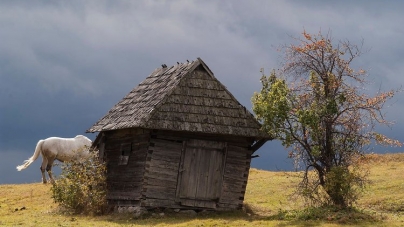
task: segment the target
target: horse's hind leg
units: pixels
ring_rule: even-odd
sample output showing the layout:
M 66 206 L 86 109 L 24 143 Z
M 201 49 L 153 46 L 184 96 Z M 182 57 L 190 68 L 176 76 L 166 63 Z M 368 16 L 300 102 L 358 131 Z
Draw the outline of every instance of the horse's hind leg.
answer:
M 45 170 L 47 166 L 48 161 L 46 160 L 48 159 L 43 158 L 43 160 L 42 164 L 40 168 L 42 176 L 42 181 L 45 185 L 47 182 L 45 174 Z

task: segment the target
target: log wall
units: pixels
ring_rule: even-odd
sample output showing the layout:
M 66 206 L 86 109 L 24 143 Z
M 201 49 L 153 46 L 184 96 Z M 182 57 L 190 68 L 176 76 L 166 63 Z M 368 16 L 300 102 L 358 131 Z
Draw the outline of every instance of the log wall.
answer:
M 144 186 L 142 196 L 142 206 L 149 207 L 178 207 L 175 200 L 176 198 L 176 193 L 181 153 L 184 142 L 181 138 L 162 134 L 164 135 L 153 135 L 150 141 L 150 145 L 147 154 L 147 163 L 145 167 L 145 175 L 143 183 Z
M 241 145 L 240 143 L 228 143 L 227 151 L 227 155 L 226 159 L 224 172 L 223 177 L 222 194 L 217 207 L 218 210 L 225 210 L 238 209 L 242 208 L 247 183 L 251 160 L 251 156 L 252 152 L 248 148 L 248 144 Z
M 142 129 L 127 129 L 108 132 L 105 135 L 105 148 L 104 158 L 107 162 L 107 185 L 108 189 L 107 198 L 110 205 L 136 205 L 140 203 L 142 188 L 148 145 L 149 145 L 150 131 Z M 123 159 L 127 159 L 127 162 L 123 161 Z
M 193 204 L 197 208 L 224 210 L 238 209 L 242 207 L 248 176 L 251 160 L 251 152 L 248 147 L 252 143 L 250 139 L 241 137 L 226 137 L 214 135 L 184 133 L 155 130 L 152 134 L 146 163 L 142 202 L 142 206 L 149 207 L 166 207 L 190 209 L 189 204 Z M 183 152 L 187 147 L 187 142 L 194 139 L 206 140 L 206 146 L 209 147 L 209 140 L 213 140 L 223 142 L 226 144 L 224 167 L 222 172 L 219 198 L 214 206 L 208 201 L 200 201 L 196 200 L 187 202 L 179 198 L 179 194 L 181 171 L 181 160 Z M 196 185 L 188 185 L 192 188 Z M 189 143 L 188 146 L 193 146 Z
M 184 133 L 160 130 L 132 129 L 105 132 L 105 155 L 104 159 L 107 160 L 107 178 L 108 192 L 107 197 L 110 205 L 127 206 L 134 206 L 139 205 L 148 208 L 164 207 L 190 209 L 194 208 L 223 210 L 240 209 L 243 203 L 251 160 L 251 152 L 249 148 L 252 142 L 250 138 L 238 137 L 230 137 L 213 135 Z M 200 195 L 196 193 L 195 200 L 181 197 L 185 184 L 180 182 L 193 182 L 192 178 L 188 181 L 181 178 L 184 165 L 184 151 L 187 147 L 188 142 L 188 149 L 194 149 L 200 146 L 205 148 L 193 152 L 208 152 L 212 144 L 223 144 L 212 153 L 223 157 L 223 164 L 216 163 L 223 170 L 214 170 L 209 179 L 216 183 L 215 188 L 219 187 L 219 192 L 211 191 L 219 198 L 214 200 L 198 200 Z M 207 160 L 203 163 L 214 165 L 202 153 L 195 153 Z M 127 160 L 123 160 L 130 149 Z M 201 187 L 194 185 L 189 185 L 190 188 Z M 224 147 L 220 154 L 216 152 Z M 199 141 L 196 147 L 195 140 Z M 201 163 L 197 161 L 200 169 Z M 190 176 L 185 173 L 184 177 Z M 203 188 L 210 190 L 207 186 Z M 222 174 L 218 178 L 217 174 Z

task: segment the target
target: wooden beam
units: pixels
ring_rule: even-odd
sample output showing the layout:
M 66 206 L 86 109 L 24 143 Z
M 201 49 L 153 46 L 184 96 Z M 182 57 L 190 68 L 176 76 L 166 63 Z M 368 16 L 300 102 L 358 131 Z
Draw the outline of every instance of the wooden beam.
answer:
M 250 145 L 250 149 L 252 152 L 253 153 L 266 143 L 268 140 L 269 139 L 263 138 L 265 139 L 261 139 L 259 140 L 251 146 Z

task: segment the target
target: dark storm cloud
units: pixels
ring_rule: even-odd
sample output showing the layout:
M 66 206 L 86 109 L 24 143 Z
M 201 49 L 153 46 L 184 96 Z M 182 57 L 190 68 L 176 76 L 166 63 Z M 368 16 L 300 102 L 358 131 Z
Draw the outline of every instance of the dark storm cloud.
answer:
M 375 94 L 380 86 L 384 89 L 400 86 L 404 82 L 402 61 L 404 54 L 404 49 L 401 43 L 404 38 L 401 9 L 404 3 L 395 0 L 383 5 L 378 1 L 355 2 L 345 1 L 332 2 L 304 1 L 105 1 L 0 1 L 0 151 L 3 156 L 0 160 L 1 172 L 0 183 L 28 182 L 39 181 L 39 159 L 28 173 L 15 171 L 15 166 L 31 156 L 38 140 L 53 136 L 70 137 L 81 134 L 102 116 L 117 102 L 154 70 L 162 64 L 172 65 L 179 61 L 193 60 L 200 57 L 207 63 L 216 76 L 234 95 L 244 105 L 251 109 L 250 97 L 260 89 L 260 67 L 267 72 L 281 63 L 280 53 L 275 50 L 280 46 L 294 41 L 289 36 L 299 36 L 304 29 L 309 32 L 330 31 L 336 40 L 347 39 L 358 44 L 364 39 L 366 49 L 372 49 L 354 63 L 359 68 L 369 69 L 373 84 L 366 89 Z M 253 160 L 253 166 L 266 169 L 291 169 L 290 160 L 286 160 L 286 151 L 276 142 L 270 142 L 257 152 L 262 157 Z M 398 130 L 402 129 L 401 114 L 404 103 L 399 98 L 388 111 L 388 116 L 397 121 L 397 127 L 385 132 L 404 141 Z M 96 135 L 86 134 L 92 139 Z

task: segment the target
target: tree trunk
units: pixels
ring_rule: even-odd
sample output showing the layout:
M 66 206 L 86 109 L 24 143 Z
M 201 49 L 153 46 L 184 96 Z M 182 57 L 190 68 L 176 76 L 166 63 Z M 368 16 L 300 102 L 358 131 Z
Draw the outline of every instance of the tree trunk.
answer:
M 346 207 L 346 205 L 347 205 L 341 189 L 341 185 L 340 184 L 336 184 L 335 187 L 330 188 L 327 190 L 326 191 L 329 196 L 331 201 L 333 204 L 334 205 L 340 207 Z

